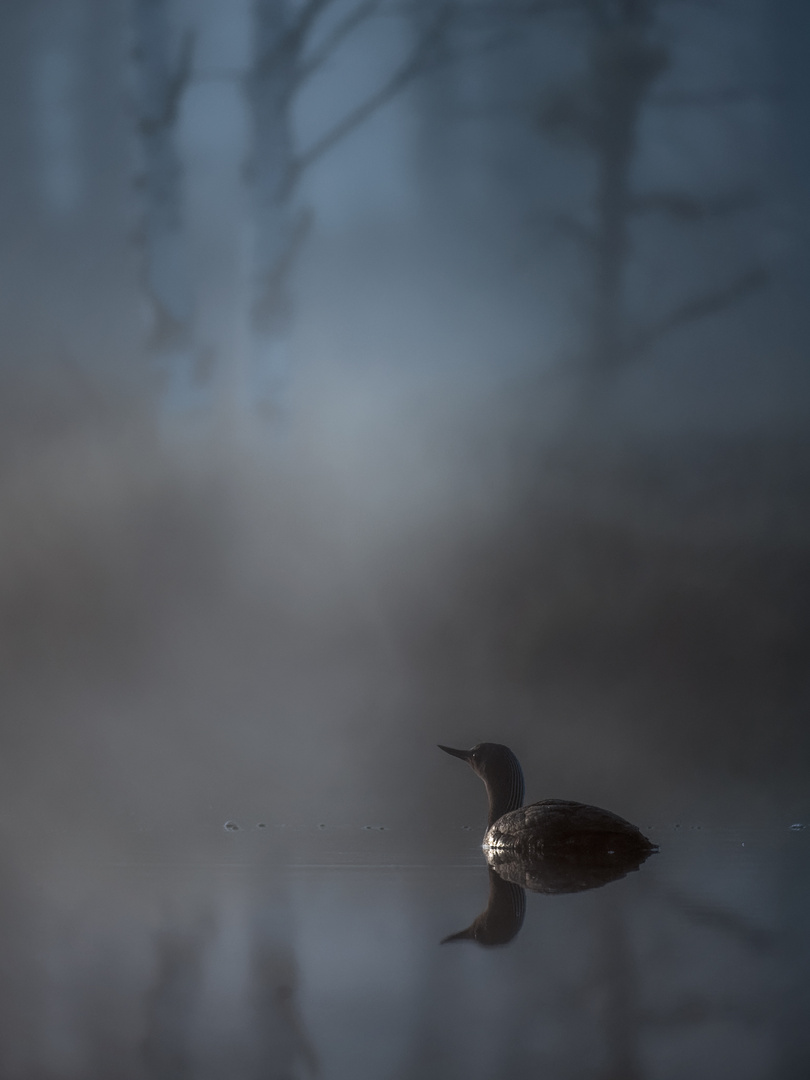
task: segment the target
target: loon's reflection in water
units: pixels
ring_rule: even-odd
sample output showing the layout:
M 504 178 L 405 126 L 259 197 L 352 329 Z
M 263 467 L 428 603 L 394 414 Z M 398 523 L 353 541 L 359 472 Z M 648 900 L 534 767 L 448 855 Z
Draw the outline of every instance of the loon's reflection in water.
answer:
M 515 852 L 484 849 L 489 868 L 489 893 L 486 907 L 467 928 L 444 938 L 441 944 L 469 940 L 486 947 L 506 945 L 520 933 L 525 914 L 525 890 L 548 894 L 576 893 L 598 888 L 625 877 L 629 873 L 637 870 L 647 858 L 658 849 L 651 847 L 648 851 L 587 853 L 575 852 L 568 854 L 518 856 Z
M 526 903 L 525 898 L 525 891 L 521 886 L 505 880 L 490 866 L 489 871 L 489 893 L 486 907 L 467 928 L 443 939 L 442 944 L 459 941 L 470 940 L 484 946 L 496 946 L 508 944 L 519 932 L 523 924 Z

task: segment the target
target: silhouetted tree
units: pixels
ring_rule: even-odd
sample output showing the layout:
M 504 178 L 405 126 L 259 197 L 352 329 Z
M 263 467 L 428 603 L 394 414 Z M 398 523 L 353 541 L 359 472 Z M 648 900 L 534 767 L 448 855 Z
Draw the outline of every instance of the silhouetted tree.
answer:
M 188 33 L 179 40 L 172 31 L 167 0 L 133 0 L 132 18 L 136 75 L 136 111 L 140 156 L 137 184 L 140 194 L 140 219 L 136 234 L 142 257 L 142 290 L 150 308 L 151 327 L 148 345 L 152 353 L 158 356 L 189 345 L 191 305 L 184 227 L 182 168 L 178 151 L 176 134 L 179 106 L 192 74 L 192 37 Z
M 254 59 L 247 83 L 253 128 L 253 147 L 248 174 L 252 182 L 255 238 L 254 283 L 251 309 L 252 331 L 259 366 L 271 369 L 271 385 L 284 377 L 286 341 L 291 325 L 293 307 L 290 292 L 290 274 L 313 221 L 309 210 L 296 204 L 297 189 L 304 174 L 332 149 L 420 75 L 443 60 L 443 31 L 452 5 L 438 2 L 412 39 L 400 62 L 372 92 L 339 118 L 310 145 L 298 147 L 291 113 L 300 92 L 359 28 L 384 11 L 383 0 L 360 0 L 347 7 L 334 0 L 309 0 L 299 5 L 286 0 L 254 0 Z
M 632 231 L 641 215 L 658 214 L 681 223 L 704 222 L 751 204 L 751 196 L 738 190 L 715 198 L 698 198 L 684 191 L 661 189 L 642 191 L 636 187 L 634 174 L 642 140 L 641 122 L 657 83 L 672 61 L 672 48 L 665 43 L 660 17 L 665 0 L 590 0 L 576 7 L 585 13 L 588 43 L 584 74 L 576 81 L 547 95 L 537 117 L 543 134 L 577 142 L 591 156 L 595 177 L 593 200 L 586 217 L 560 216 L 558 223 L 584 246 L 592 269 L 592 298 L 584 367 L 591 376 L 608 379 L 642 357 L 667 334 L 687 324 L 725 309 L 765 281 L 765 270 L 756 264 L 712 289 L 688 296 L 655 320 L 640 325 L 630 316 L 627 298 L 627 276 L 633 260 Z
M 152 313 L 151 351 L 161 354 L 198 351 L 194 371 L 205 378 L 225 361 L 220 352 L 252 351 L 253 356 L 233 357 L 227 362 L 232 370 L 223 383 L 243 403 L 253 392 L 242 384 L 251 369 L 272 400 L 285 380 L 293 308 L 290 285 L 291 272 L 312 224 L 311 212 L 296 200 L 300 179 L 335 146 L 439 59 L 438 44 L 448 8 L 439 2 L 404 51 L 401 59 L 375 89 L 341 116 L 310 145 L 299 146 L 293 116 L 298 96 L 352 35 L 377 15 L 405 14 L 385 8 L 383 0 L 360 0 L 350 5 L 338 0 L 252 0 L 252 55 L 248 68 L 206 73 L 195 70 L 192 34 L 173 29 L 173 0 L 131 0 L 137 69 L 137 117 L 141 151 L 140 186 L 143 197 L 138 239 L 143 251 L 143 289 Z M 189 263 L 189 222 L 184 220 L 185 182 L 178 147 L 178 116 L 184 94 L 201 78 L 231 79 L 244 92 L 251 128 L 250 147 L 243 175 L 248 190 L 252 230 L 250 291 L 244 315 L 235 313 L 221 321 L 232 328 L 217 345 L 200 338 L 191 324 L 195 307 L 195 287 Z M 208 295 L 222 297 L 228 290 L 209 282 Z M 234 333 L 234 327 L 246 318 L 249 325 Z

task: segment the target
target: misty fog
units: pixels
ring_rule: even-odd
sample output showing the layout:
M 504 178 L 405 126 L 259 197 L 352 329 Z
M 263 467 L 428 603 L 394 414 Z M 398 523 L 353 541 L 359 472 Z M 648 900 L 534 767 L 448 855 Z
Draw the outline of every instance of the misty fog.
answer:
M 686 1025 L 690 1007 L 660 1005 L 687 975 L 678 967 L 660 995 L 629 963 L 627 950 L 653 957 L 689 925 L 721 926 L 718 968 L 740 964 L 745 995 L 727 1042 L 665 1059 L 696 1076 L 803 1076 L 810 1049 L 800 1031 L 805 989 L 798 960 L 777 969 L 769 936 L 788 926 L 779 956 L 806 956 L 807 935 L 792 918 L 806 900 L 807 878 L 778 845 L 762 845 L 760 891 L 728 850 L 713 864 L 707 849 L 688 850 L 674 829 L 785 829 L 808 820 L 808 24 L 798 0 L 680 3 L 679 0 L 489 3 L 350 0 L 6 0 L 0 37 L 0 589 L 3 705 L 3 1077 L 518 1076 L 532 1062 L 554 1075 L 676 1075 L 636 1055 L 626 1021 Z M 677 845 L 674 869 L 641 871 L 626 883 L 626 908 L 580 896 L 548 907 L 555 934 L 500 959 L 442 959 L 429 950 L 485 903 L 484 802 L 478 782 L 434 747 L 504 742 L 523 764 L 530 800 L 550 794 L 610 807 Z M 448 987 L 490 978 L 490 1006 L 506 1026 L 490 1052 L 468 1043 L 462 1005 L 443 1004 Z M 593 959 L 607 1031 L 604 1047 L 561 1035 L 582 1001 L 571 988 Z M 745 1052 L 736 1024 L 777 979 L 791 1005 L 761 1021 L 768 1038 Z M 503 1058 L 532 1009 L 547 1017 L 525 1049 Z M 362 1063 L 346 1033 L 354 1017 L 371 1016 Z M 557 984 L 519 1003 L 534 962 Z M 594 952 L 576 958 L 580 924 L 593 930 Z

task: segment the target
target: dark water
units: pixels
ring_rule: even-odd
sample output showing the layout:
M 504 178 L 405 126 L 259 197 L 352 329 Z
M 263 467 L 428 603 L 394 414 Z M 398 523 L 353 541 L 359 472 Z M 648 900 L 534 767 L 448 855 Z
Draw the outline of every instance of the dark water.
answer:
M 475 832 L 451 827 L 423 834 L 355 825 L 287 828 L 244 820 L 195 847 L 179 836 L 172 851 L 148 838 L 103 853 L 47 851 L 46 837 L 8 846 L 2 874 L 3 943 L 0 947 L 2 1078 L 264 1078 L 268 1077 L 457 1078 L 540 1076 L 552 1078 L 796 1078 L 810 1076 L 808 900 L 810 896 L 810 831 L 785 823 L 742 829 L 665 824 L 645 827 L 661 849 L 638 870 L 603 887 L 559 896 L 527 892 L 524 922 L 508 945 L 490 949 L 471 941 L 439 942 L 470 924 L 488 903 L 488 871 Z

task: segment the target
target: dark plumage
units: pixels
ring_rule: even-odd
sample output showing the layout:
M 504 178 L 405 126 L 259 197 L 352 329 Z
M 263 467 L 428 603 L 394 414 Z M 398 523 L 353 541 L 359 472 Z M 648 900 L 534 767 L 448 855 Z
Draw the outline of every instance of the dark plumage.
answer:
M 481 743 L 466 751 L 440 746 L 442 750 L 467 762 L 485 783 L 489 801 L 489 818 L 483 846 L 489 850 L 539 854 L 603 854 L 610 856 L 647 855 L 656 847 L 634 825 L 612 812 L 577 802 L 555 799 L 547 799 L 523 807 L 524 783 L 522 769 L 513 752 L 506 746 L 494 743 Z
M 489 894 L 486 908 L 466 929 L 443 938 L 441 944 L 471 940 L 482 946 L 495 946 L 508 944 L 519 932 L 523 923 L 526 905 L 524 888 L 519 884 L 513 883 L 490 867 L 489 872 Z

